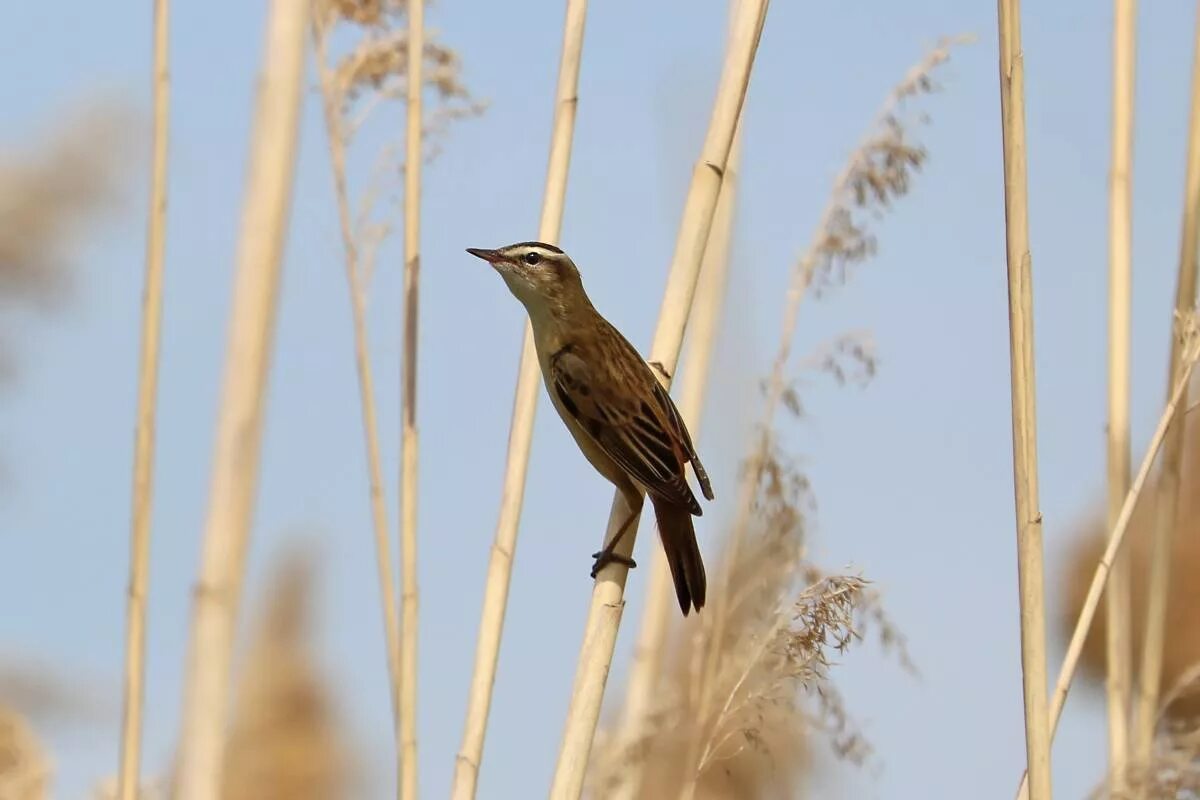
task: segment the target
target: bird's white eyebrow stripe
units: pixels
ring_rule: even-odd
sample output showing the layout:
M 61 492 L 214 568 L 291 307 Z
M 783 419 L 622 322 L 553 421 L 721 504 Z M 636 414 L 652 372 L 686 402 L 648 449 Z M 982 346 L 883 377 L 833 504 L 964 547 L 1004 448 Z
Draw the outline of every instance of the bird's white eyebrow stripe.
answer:
M 526 247 L 534 247 L 546 250 L 556 254 L 564 254 L 564 251 L 557 247 L 547 243 L 535 241 L 527 241 L 514 244 L 505 249 L 512 249 Z

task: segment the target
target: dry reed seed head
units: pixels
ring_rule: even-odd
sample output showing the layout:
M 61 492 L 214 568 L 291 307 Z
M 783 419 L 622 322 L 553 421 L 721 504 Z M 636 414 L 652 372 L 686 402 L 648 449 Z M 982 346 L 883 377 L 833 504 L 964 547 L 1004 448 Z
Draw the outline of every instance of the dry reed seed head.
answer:
M 842 654 L 852 642 L 860 638 L 853 626 L 855 609 L 866 582 L 857 576 L 833 576 L 818 580 L 802 593 L 793 606 L 793 621 L 798 624 L 787 640 L 787 653 L 802 655 L 807 666 L 815 670 L 824 669 L 829 665 L 824 652 L 826 646 Z
M 266 604 L 242 669 L 227 750 L 222 800 L 335 800 L 346 796 L 351 782 L 349 748 L 336 717 L 332 695 L 313 654 L 310 640 L 310 611 L 314 562 L 306 552 L 287 552 L 266 593 Z
M 1181 679 L 1200 659 L 1200 625 L 1196 624 L 1196 609 L 1200 607 L 1200 413 L 1185 414 L 1184 447 L 1176 533 L 1172 538 L 1161 681 L 1164 688 L 1179 685 Z M 1158 494 L 1151 485 L 1142 494 L 1133 512 L 1122 551 L 1129 560 L 1131 575 L 1131 636 L 1135 653 L 1140 652 L 1144 636 L 1148 575 Z M 1101 513 L 1092 511 L 1091 518 L 1080 526 L 1080 533 L 1064 564 L 1060 585 L 1064 585 L 1064 598 L 1060 605 L 1059 634 L 1069 638 L 1105 545 L 1107 534 Z M 1106 603 L 1101 603 L 1080 657 L 1085 675 L 1102 682 L 1106 666 Z M 1190 691 L 1173 699 L 1166 711 L 1168 718 L 1177 719 L 1200 715 L 1200 695 Z
M 382 92 L 390 99 L 403 100 L 407 92 L 408 34 L 406 30 L 367 34 L 352 50 L 341 57 L 334 68 L 334 85 L 344 108 L 370 92 Z M 470 99 L 470 93 L 462 81 L 462 62 L 456 53 L 438 42 L 426 40 L 424 47 L 424 59 L 423 82 L 443 101 Z
M 388 14 L 398 14 L 404 5 L 393 0 L 315 0 L 314 18 L 322 25 L 330 25 L 336 22 L 340 22 L 369 27 L 386 25 Z
M 122 167 L 130 146 L 128 117 L 116 106 L 99 105 L 77 110 L 29 147 L 0 151 L 0 318 L 6 311 L 50 311 L 70 290 L 78 256 L 77 248 L 82 235 L 116 204 L 123 176 Z M 6 331 L 0 327 L 0 382 L 15 373 L 16 352 Z
M 744 479 L 753 480 L 751 519 L 736 521 L 726 537 L 741 542 L 732 561 L 729 545 L 717 560 L 721 574 L 729 575 L 713 583 L 734 593 L 712 605 L 729 616 L 719 642 L 712 641 L 716 627 L 711 617 L 701 619 L 678 639 L 657 691 L 659 706 L 643 730 L 601 737 L 591 777 L 600 797 L 621 781 L 623 765 L 636 758 L 645 761 L 647 778 L 639 797 L 670 796 L 698 770 L 697 796 L 704 796 L 710 776 L 727 774 L 739 758 L 779 752 L 767 743 L 771 732 L 800 742 L 809 723 L 798 704 L 804 687 L 817 699 L 816 726 L 830 734 L 836 753 L 862 763 L 871 750 L 849 717 L 843 699 L 828 679 L 829 650 L 843 651 L 867 627 L 876 627 L 881 643 L 912 669 L 903 637 L 883 612 L 876 592 L 867 592 L 862 578 L 823 576 L 802 561 L 805 515 L 814 505 L 806 477 L 779 448 L 773 418 L 759 432 L 762 444 L 740 466 Z M 896 87 L 871 136 L 852 156 L 837 184 L 814 242 L 796 265 L 807 287 L 823 288 L 844 280 L 849 264 L 869 258 L 877 245 L 868 223 L 910 189 L 912 172 L 924 163 L 926 151 L 906 138 L 905 124 L 895 109 L 906 99 L 935 89 L 930 72 L 947 59 L 950 41 L 945 41 Z M 836 342 L 831 355 L 817 363 L 841 382 L 869 379 L 875 370 L 874 350 L 851 335 Z M 784 768 L 767 790 L 718 791 L 713 797 L 792 797 L 796 770 Z M 784 386 L 783 402 L 795 416 L 804 412 L 797 388 Z M 708 677 L 702 665 L 711 646 L 718 653 L 716 674 Z M 811 579 L 799 596 L 794 588 L 801 576 Z M 717 709 L 714 718 L 702 718 L 701 709 Z M 690 754 L 701 751 L 699 766 Z
M 830 376 L 841 386 L 852 384 L 860 387 L 864 386 L 874 378 L 878 370 L 878 354 L 874 340 L 869 331 L 850 331 L 838 336 L 815 353 L 813 368 L 817 371 Z
M 590 780 L 595 796 L 607 796 L 621 783 L 627 765 L 634 759 L 643 762 L 645 778 L 638 798 L 672 796 L 696 767 L 689 754 L 705 753 L 695 795 L 699 798 L 794 797 L 810 761 L 809 729 L 825 733 L 835 754 L 860 764 L 870 761 L 871 747 L 850 716 L 846 703 L 829 678 L 830 653 L 845 650 L 864 630 L 875 629 L 881 641 L 909 665 L 903 637 L 882 611 L 877 594 L 859 576 L 830 576 L 804 560 L 804 504 L 812 499 L 806 480 L 794 463 L 772 446 L 762 464 L 758 501 L 732 565 L 727 548 L 715 561 L 721 571 L 729 570 L 732 596 L 725 600 L 728 617 L 720 642 L 717 674 L 705 683 L 699 666 L 715 631 L 711 621 L 677 633 L 656 692 L 657 705 L 643 730 L 630 735 L 624 729 L 600 738 Z M 700 719 L 700 708 L 708 708 L 712 717 Z M 806 711 L 804 697 L 814 706 Z
M 943 40 L 897 84 L 867 137 L 851 155 L 834 188 L 833 194 L 816 237 L 800 261 L 800 268 L 807 274 L 807 283 L 818 297 L 847 280 L 851 268 L 873 256 L 878 243 L 871 229 L 871 223 L 882 217 L 895 201 L 910 191 L 913 176 L 925 163 L 929 155 L 924 146 L 912 139 L 912 130 L 929 121 L 927 115 L 908 108 L 914 100 L 939 90 L 933 73 L 948 60 L 951 46 L 966 41 L 964 37 Z
M 38 723 L 49 724 L 80 722 L 98 722 L 115 709 L 98 685 L 90 685 L 85 676 L 75 675 L 69 679 L 42 661 L 22 659 L 10 655 L 0 659 L 0 704 Z
M 840 386 L 852 384 L 860 388 L 864 387 L 877 375 L 879 358 L 874 339 L 868 330 L 846 332 L 826 341 L 800 363 L 800 375 L 785 385 L 780 397 L 782 405 L 793 417 L 800 418 L 806 416 L 805 406 L 801 398 L 801 385 L 805 383 L 805 373 L 814 372 L 831 377 Z M 769 380 L 763 380 L 759 387 L 765 394 L 769 388 Z
M 1105 781 L 1090 796 L 1107 800 L 1193 800 L 1200 796 L 1200 726 L 1193 720 L 1186 724 L 1174 723 L 1161 730 L 1156 737 L 1150 763 L 1142 766 L 1131 766 L 1126 774 L 1126 788 L 1122 791 L 1112 791 Z
M 830 653 L 841 653 L 859 638 L 855 630 L 855 609 L 865 582 L 855 576 L 829 576 L 805 588 L 789 607 L 776 608 L 769 624 L 737 643 L 738 648 L 752 654 L 749 659 L 733 657 L 733 670 L 722 668 L 727 693 L 717 717 L 711 722 L 710 742 L 700 766 L 701 770 L 745 746 L 754 749 L 767 740 L 762 723 L 773 714 L 791 715 L 793 724 L 813 724 L 828 734 L 835 752 L 862 764 L 870 754 L 870 747 L 854 725 L 836 688 L 829 681 Z M 800 705 L 801 696 L 813 697 L 818 708 L 815 715 L 805 714 Z
M 340 135 L 346 145 L 367 120 L 386 101 L 407 101 L 408 31 L 383 27 L 366 32 L 356 45 L 337 59 L 333 65 L 322 63 L 322 85 L 327 100 L 340 115 Z M 422 78 L 424 85 L 436 95 L 437 101 L 424 110 L 422 137 L 427 159 L 435 157 L 440 151 L 439 143 L 453 122 L 484 113 L 487 104 L 473 98 L 463 81 L 461 60 L 454 51 L 432 39 L 427 31 Z M 323 63 L 328 59 L 329 28 L 316 27 L 318 51 Z
M 51 767 L 45 751 L 25 719 L 10 709 L 0 706 L 0 799 L 5 800 L 44 800 L 48 797 L 51 779 Z
M 80 233 L 116 202 L 124 158 L 128 154 L 129 118 L 116 106 L 98 105 L 76 110 L 31 146 L 0 151 L 0 306 L 22 303 L 43 306 L 67 288 L 74 254 L 73 247 Z
M 808 721 L 799 707 L 797 686 L 785 676 L 792 672 L 776 633 L 793 622 L 787 608 L 802 570 L 803 516 L 779 502 L 776 514 L 754 517 L 734 564 L 728 565 L 728 551 L 718 556 L 714 563 L 733 572 L 729 584 L 734 592 L 727 604 L 728 623 L 722 633 L 718 674 L 703 683 L 700 665 L 714 632 L 711 622 L 675 631 L 655 693 L 655 704 L 642 730 L 631 733 L 622 728 L 599 739 L 589 778 L 594 796 L 608 796 L 622 783 L 633 760 L 644 764 L 644 779 L 637 797 L 647 799 L 674 795 L 695 770 L 695 754 L 712 749 L 697 782 L 696 797 L 708 800 L 737 797 L 794 797 L 809 762 Z M 777 464 L 768 465 L 780 485 L 787 482 Z M 718 710 L 729 707 L 719 728 L 713 723 Z M 708 707 L 711 719 L 699 719 L 701 705 Z

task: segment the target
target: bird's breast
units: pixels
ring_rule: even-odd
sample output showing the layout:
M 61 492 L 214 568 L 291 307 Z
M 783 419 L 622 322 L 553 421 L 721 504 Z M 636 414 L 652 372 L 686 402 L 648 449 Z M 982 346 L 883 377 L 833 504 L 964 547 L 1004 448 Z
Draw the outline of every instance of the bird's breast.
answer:
M 536 323 L 534 329 L 535 347 L 544 384 L 553 406 L 583 454 L 596 470 L 613 484 L 619 487 L 628 485 L 631 481 L 623 469 L 610 458 L 568 410 L 560 398 L 551 378 L 550 357 L 568 343 L 568 338 L 543 331 L 540 337 Z

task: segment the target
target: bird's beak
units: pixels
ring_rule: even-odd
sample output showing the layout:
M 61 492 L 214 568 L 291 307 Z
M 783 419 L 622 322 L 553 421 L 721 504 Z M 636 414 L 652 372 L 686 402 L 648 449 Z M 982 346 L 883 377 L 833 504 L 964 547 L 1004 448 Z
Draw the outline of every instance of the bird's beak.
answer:
M 497 250 L 474 248 L 466 248 L 466 252 L 470 254 L 486 261 L 493 265 L 504 261 L 503 257 Z

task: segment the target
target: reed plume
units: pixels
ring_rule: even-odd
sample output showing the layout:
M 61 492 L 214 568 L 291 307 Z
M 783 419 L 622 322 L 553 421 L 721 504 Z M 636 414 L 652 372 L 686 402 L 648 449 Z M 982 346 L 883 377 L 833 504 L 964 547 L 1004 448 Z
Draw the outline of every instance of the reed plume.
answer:
M 52 768 L 46 751 L 33 732 L 26 719 L 12 710 L 0 704 L 0 798 L 7 800 L 46 800 L 50 795 Z
M 814 730 L 828 734 L 836 753 L 861 763 L 871 753 L 828 675 L 830 653 L 841 651 L 865 628 L 875 629 L 880 640 L 911 669 L 903 637 L 860 577 L 826 575 L 804 558 L 805 527 L 813 506 L 807 479 L 780 445 L 779 406 L 795 417 L 805 414 L 799 386 L 802 374 L 823 373 L 841 384 L 867 382 L 876 372 L 876 358 L 869 335 L 850 331 L 822 344 L 800 362 L 800 374 L 795 373 L 791 355 L 799 303 L 809 288 L 818 296 L 846 282 L 851 269 L 867 260 L 879 246 L 871 228 L 875 219 L 910 190 L 913 177 L 928 155 L 913 132 L 917 119 L 909 100 L 937 89 L 933 74 L 958 40 L 946 39 L 920 61 L 888 96 L 870 131 L 835 182 L 831 199 L 808 250 L 796 261 L 785 306 L 779 349 L 765 386 L 766 410 L 744 464 L 741 512 L 726 529 L 722 557 L 716 562 L 723 589 L 714 602 L 715 618 L 686 634 L 677 630 L 670 660 L 653 683 L 655 704 L 642 715 L 645 724 L 606 730 L 588 783 L 598 796 L 658 797 L 682 787 L 693 797 L 792 797 L 801 790 Z M 816 699 L 815 708 L 804 708 L 805 695 Z
M 339 800 L 348 796 L 354 786 L 352 753 L 348 749 L 329 684 L 315 658 L 311 638 L 313 591 L 315 562 L 310 552 L 296 551 L 284 553 L 264 593 L 260 615 L 241 667 L 227 748 L 221 795 L 222 800 Z
M 1166 606 L 1164 647 L 1160 680 L 1164 687 L 1178 686 L 1192 666 L 1200 662 L 1200 628 L 1195 623 L 1194 609 L 1200 608 L 1200 419 L 1194 411 L 1185 417 L 1179 509 L 1177 534 L 1172 540 L 1169 560 L 1171 567 Z M 1083 604 L 1091 577 L 1105 545 L 1106 529 L 1098 511 L 1093 510 L 1079 526 L 1077 537 L 1067 557 L 1059 582 L 1064 588 L 1058 623 L 1060 633 L 1069 634 Z M 1147 598 L 1147 579 L 1154 522 L 1157 512 L 1157 498 L 1153 492 L 1147 492 L 1133 509 L 1125 550 L 1131 573 L 1130 597 L 1131 625 L 1129 634 L 1132 648 L 1139 651 L 1142 646 Z M 1107 624 L 1094 624 L 1084 643 L 1080 662 L 1086 677 L 1103 680 L 1106 675 Z M 1173 701 L 1161 705 L 1160 714 L 1174 721 L 1200 715 L 1200 694 L 1176 692 Z M 1102 606 L 1100 612 L 1102 621 L 1108 609 Z
M 697 655 L 697 724 L 704 731 L 712 730 L 718 707 L 712 701 L 721 694 L 709 688 L 718 683 L 734 617 L 735 587 L 741 587 L 734 573 L 741 560 L 741 548 L 759 519 L 766 501 L 787 491 L 796 496 L 806 485 L 802 475 L 786 471 L 775 420 L 780 406 L 797 416 L 804 410 L 792 368 L 792 349 L 801 301 L 811 292 L 816 298 L 845 283 L 853 269 L 874 255 L 878 243 L 871 227 L 876 218 L 910 190 L 913 178 L 928 154 L 912 132 L 917 119 L 909 106 L 910 101 L 937 89 L 933 72 L 949 58 L 951 46 L 962 39 L 945 39 L 911 68 L 888 95 L 862 143 L 852 153 L 833 185 L 830 198 L 808 247 L 793 265 L 782 318 L 780 339 L 769 376 L 763 383 L 765 398 L 760 423 L 743 464 L 736 515 L 729 531 L 711 617 L 705 621 L 704 645 Z M 823 345 L 806 362 L 842 382 L 869 379 L 876 369 L 870 339 L 859 334 L 846 334 Z M 690 779 L 698 783 L 703 776 L 704 735 L 692 739 Z
M 67 111 L 32 143 L 22 147 L 8 145 L 0 155 L 0 319 L 17 311 L 47 312 L 57 307 L 72 287 L 79 256 L 78 247 L 84 235 L 107 216 L 120 201 L 129 149 L 131 119 L 122 107 L 107 103 L 95 103 Z M 0 379 L 10 376 L 15 368 L 14 347 L 0 331 Z

